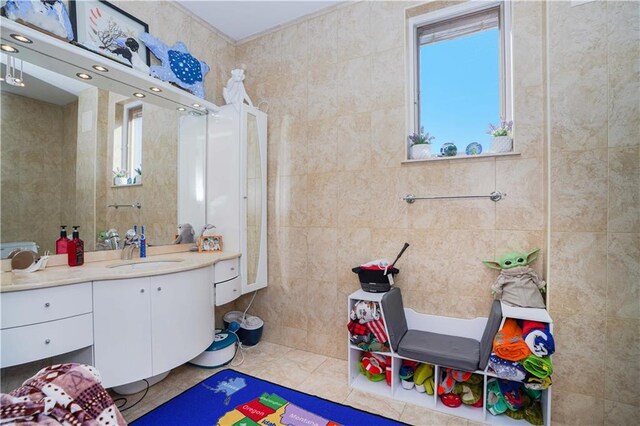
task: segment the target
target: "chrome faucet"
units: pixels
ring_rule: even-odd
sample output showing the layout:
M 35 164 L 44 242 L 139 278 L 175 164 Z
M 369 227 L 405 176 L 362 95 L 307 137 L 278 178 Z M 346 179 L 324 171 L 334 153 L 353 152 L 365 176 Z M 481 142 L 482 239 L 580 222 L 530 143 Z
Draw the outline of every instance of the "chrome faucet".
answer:
M 123 248 L 121 254 L 121 260 L 131 260 L 133 257 L 133 253 L 135 249 L 140 247 L 140 236 L 132 229 L 127 231 L 124 241 Z

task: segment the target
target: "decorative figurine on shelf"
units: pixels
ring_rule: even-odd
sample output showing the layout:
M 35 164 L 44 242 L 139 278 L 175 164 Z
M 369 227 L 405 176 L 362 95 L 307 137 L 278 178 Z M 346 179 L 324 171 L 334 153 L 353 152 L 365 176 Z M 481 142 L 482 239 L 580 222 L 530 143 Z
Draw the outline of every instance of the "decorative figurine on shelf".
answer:
M 492 293 L 496 299 L 500 299 L 504 302 L 512 306 L 536 308 L 545 308 L 545 304 L 541 292 L 544 292 L 546 284 L 544 280 L 540 279 L 532 268 L 528 266 L 537 259 L 540 249 L 536 249 L 528 253 L 508 253 L 504 255 L 497 261 L 482 261 L 486 266 L 493 269 L 501 270 L 500 274 L 492 287 Z
M 195 242 L 194 238 L 195 232 L 192 225 L 187 223 L 188 224 L 182 224 L 178 225 L 178 235 L 174 241 L 174 244 L 191 244 Z
M 204 77 L 210 70 L 209 66 L 204 62 L 199 60 L 191 55 L 183 42 L 177 42 L 171 48 L 148 33 L 142 32 L 139 36 L 140 39 L 162 63 L 160 66 L 154 65 L 150 67 L 150 75 L 164 81 L 172 82 L 181 87 L 188 90 L 196 96 L 204 99 L 205 94 L 203 85 Z
M 241 69 L 235 69 L 231 71 L 231 78 L 228 80 L 227 85 L 223 90 L 223 96 L 226 104 L 233 104 L 238 111 L 245 100 L 250 106 L 253 106 L 252 102 L 246 92 L 243 81 L 245 77 L 244 73 L 245 69 L 239 68 Z
M 150 71 L 149 67 L 141 58 L 137 53 L 140 47 L 138 42 L 132 37 L 126 38 L 119 38 L 114 41 L 118 47 L 111 52 L 118 55 L 119 55 L 126 59 L 131 65 L 135 69 L 149 75 Z
M 12 20 L 17 21 L 21 21 L 29 26 L 33 26 L 59 37 L 70 41 L 74 39 L 74 34 L 66 7 L 61 0 L 8 0 L 4 8 L 7 17 Z

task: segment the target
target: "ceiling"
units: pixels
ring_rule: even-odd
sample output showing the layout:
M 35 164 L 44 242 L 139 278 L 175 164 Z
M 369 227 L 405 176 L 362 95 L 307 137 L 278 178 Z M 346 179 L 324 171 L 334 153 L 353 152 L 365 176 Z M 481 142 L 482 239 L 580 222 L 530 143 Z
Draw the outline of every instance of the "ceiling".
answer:
M 271 0 L 253 1 L 237 0 L 233 1 L 203 0 L 176 0 L 179 4 L 199 17 L 234 41 L 239 41 L 295 20 L 303 16 L 311 14 L 339 3 L 341 1 L 319 0 L 269 1 Z

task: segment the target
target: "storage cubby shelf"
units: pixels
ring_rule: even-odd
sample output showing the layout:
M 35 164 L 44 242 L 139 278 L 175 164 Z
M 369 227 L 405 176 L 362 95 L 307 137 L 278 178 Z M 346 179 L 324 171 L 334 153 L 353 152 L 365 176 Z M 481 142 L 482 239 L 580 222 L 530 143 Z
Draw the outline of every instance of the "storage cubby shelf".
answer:
M 488 366 L 485 370 L 476 370 L 474 373 L 484 376 L 483 391 L 483 407 L 473 407 L 465 405 L 455 408 L 445 406 L 437 396 L 418 392 L 414 389 L 407 390 L 402 387 L 399 375 L 399 369 L 403 359 L 410 359 L 401 356 L 394 352 L 374 352 L 391 358 L 392 374 L 391 386 L 387 385 L 386 381 L 372 382 L 359 373 L 358 367 L 364 350 L 349 343 L 348 355 L 349 385 L 353 388 L 416 405 L 425 408 L 474 421 L 496 425 L 530 425 L 526 420 L 516 420 L 504 415 L 495 416 L 489 413 L 486 406 L 486 394 L 487 380 L 498 377 Z M 413 329 L 476 339 L 480 341 L 488 318 L 462 319 L 418 313 L 411 309 L 405 308 L 405 313 L 409 329 Z M 506 318 L 522 319 L 548 323 L 552 332 L 553 328 L 552 320 L 547 311 L 543 309 L 513 307 L 502 303 L 503 323 Z M 348 296 L 348 313 L 356 301 L 371 301 L 380 303 L 385 293 L 370 293 L 359 290 Z M 542 392 L 541 402 L 545 426 L 551 424 L 551 386 Z M 434 375 L 436 380 L 435 389 L 443 368 L 436 365 Z M 385 313 L 379 304 L 381 314 L 384 319 Z

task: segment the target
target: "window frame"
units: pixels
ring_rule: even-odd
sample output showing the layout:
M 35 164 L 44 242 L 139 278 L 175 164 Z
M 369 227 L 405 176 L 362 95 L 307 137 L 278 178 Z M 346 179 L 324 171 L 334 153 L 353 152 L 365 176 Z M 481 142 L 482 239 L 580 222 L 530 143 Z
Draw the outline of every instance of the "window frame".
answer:
M 123 106 L 123 126 L 121 146 L 121 164 L 120 169 L 127 170 L 128 176 L 133 177 L 133 171 L 130 167 L 133 166 L 132 156 L 133 154 L 129 148 L 132 138 L 132 128 L 131 121 L 137 115 L 143 116 L 143 102 L 136 101 L 128 103 Z
M 407 135 L 419 131 L 420 125 L 419 64 L 419 57 L 420 43 L 418 39 L 418 28 L 488 9 L 499 7 L 500 64 L 499 68 L 500 92 L 500 114 L 507 121 L 511 121 L 513 116 L 512 46 L 511 1 L 506 1 L 469 1 L 458 5 L 447 7 L 409 18 L 407 22 L 407 65 L 407 121 L 406 125 Z M 409 144 L 405 141 L 405 161 L 429 161 L 434 159 L 420 160 L 409 160 Z M 449 159 L 466 157 L 447 157 Z M 515 153 L 515 145 L 511 153 Z M 500 117 L 496 117 L 497 122 Z

